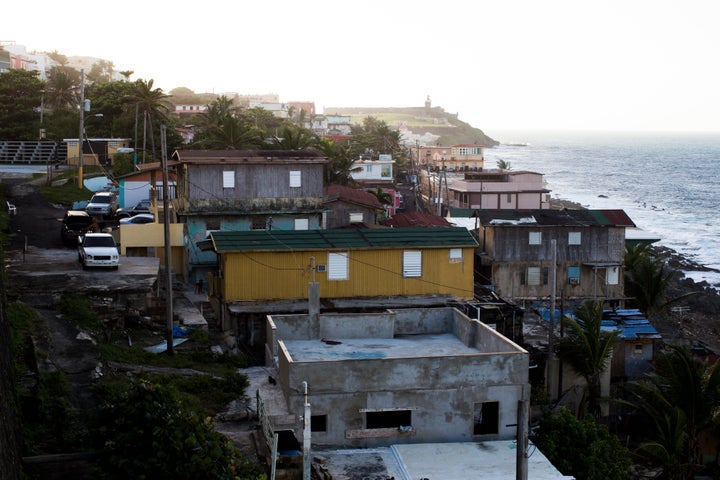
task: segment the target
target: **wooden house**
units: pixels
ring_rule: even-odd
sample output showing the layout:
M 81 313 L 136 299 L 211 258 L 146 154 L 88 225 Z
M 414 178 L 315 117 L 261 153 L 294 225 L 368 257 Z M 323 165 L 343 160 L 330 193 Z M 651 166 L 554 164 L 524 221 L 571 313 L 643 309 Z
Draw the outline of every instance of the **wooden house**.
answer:
M 625 228 L 636 226 L 623 210 L 476 210 L 479 247 L 478 277 L 503 297 L 527 304 L 547 302 L 551 295 L 554 277 L 556 287 L 555 296 L 560 300 L 575 302 L 590 299 L 602 299 L 613 304 L 621 304 L 624 299 L 623 269 L 625 249 Z
M 331 229 L 353 225 L 375 225 L 384 211 L 384 207 L 376 195 L 368 191 L 341 185 L 330 185 L 323 190 L 325 195 L 324 204 L 328 209 L 326 216 L 326 228 Z
M 209 296 L 224 320 L 223 328 L 228 329 L 242 312 L 249 312 L 240 307 L 249 304 L 257 307 L 254 311 L 266 314 L 276 308 L 292 311 L 281 302 L 298 302 L 307 310 L 308 285 L 314 282 L 319 286 L 321 301 L 326 309 L 336 308 L 343 299 L 353 308 L 360 308 L 363 299 L 382 298 L 384 309 L 394 305 L 392 298 L 403 297 L 409 299 L 424 297 L 422 304 L 430 297 L 473 299 L 473 254 L 477 243 L 468 230 L 462 227 L 413 228 L 373 228 L 291 231 L 214 231 L 203 246 L 217 255 L 217 271 L 211 277 Z
M 177 178 L 176 197 L 173 201 L 173 207 L 179 220 L 185 224 L 187 278 L 194 281 L 205 280 L 206 273 L 215 269 L 216 261 L 215 255 L 201 250 L 196 244 L 207 239 L 209 232 L 225 230 L 245 231 L 254 230 L 301 230 L 321 228 L 323 216 L 323 168 L 328 159 L 317 151 L 309 150 L 288 151 L 280 150 L 179 150 L 172 155 L 171 164 L 175 169 Z

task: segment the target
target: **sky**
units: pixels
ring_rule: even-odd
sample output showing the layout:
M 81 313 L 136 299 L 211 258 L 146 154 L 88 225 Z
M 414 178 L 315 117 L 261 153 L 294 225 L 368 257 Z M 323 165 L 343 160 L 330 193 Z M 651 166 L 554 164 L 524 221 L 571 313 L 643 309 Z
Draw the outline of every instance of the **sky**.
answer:
M 110 2 L 35 0 L 5 2 L 0 40 L 26 46 L 28 51 L 56 51 L 67 56 L 90 56 L 112 61 L 117 71 L 133 70 L 132 80 L 143 78 L 166 92 L 184 86 L 198 93 L 278 94 L 281 102 L 313 101 L 319 114 L 329 107 L 421 107 L 426 100 L 491 135 L 495 132 L 518 130 L 720 131 L 720 27 L 720 2 L 714 0 L 366 0 L 359 2 L 319 0 L 276 0 L 272 2 L 160 0 Z

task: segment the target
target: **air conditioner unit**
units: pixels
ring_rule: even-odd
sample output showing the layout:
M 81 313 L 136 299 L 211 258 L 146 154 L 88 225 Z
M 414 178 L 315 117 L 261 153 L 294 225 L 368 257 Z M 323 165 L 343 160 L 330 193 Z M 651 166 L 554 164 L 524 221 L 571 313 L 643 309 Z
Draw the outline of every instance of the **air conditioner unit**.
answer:
M 324 264 L 321 264 L 317 265 L 317 272 L 321 272 L 322 273 L 326 272 L 326 265 Z

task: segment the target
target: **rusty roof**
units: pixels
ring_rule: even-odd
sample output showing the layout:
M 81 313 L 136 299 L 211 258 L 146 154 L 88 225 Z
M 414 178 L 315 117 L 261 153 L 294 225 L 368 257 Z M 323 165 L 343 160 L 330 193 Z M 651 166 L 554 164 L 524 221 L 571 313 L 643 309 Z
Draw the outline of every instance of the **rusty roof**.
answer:
M 339 200 L 371 208 L 383 210 L 384 208 L 383 204 L 379 201 L 377 196 L 367 190 L 354 188 L 348 186 L 338 185 L 331 185 L 324 188 L 325 202 L 330 202 Z
M 391 218 L 380 222 L 383 225 L 391 227 L 403 228 L 416 227 L 454 227 L 451 223 L 443 217 L 423 212 L 412 211 L 398 213 Z

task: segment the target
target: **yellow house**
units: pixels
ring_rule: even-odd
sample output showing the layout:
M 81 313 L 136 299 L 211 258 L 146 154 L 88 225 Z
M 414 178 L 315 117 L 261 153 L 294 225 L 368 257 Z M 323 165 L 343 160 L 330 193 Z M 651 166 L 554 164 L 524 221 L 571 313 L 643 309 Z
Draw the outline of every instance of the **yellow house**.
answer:
M 130 147 L 132 139 L 126 138 L 85 138 L 82 144 L 84 166 L 95 165 L 110 165 L 114 155 Z M 63 139 L 67 146 L 67 165 L 79 165 L 79 143 L 77 138 Z
M 321 298 L 344 298 L 431 295 L 447 295 L 460 299 L 472 299 L 474 294 L 473 265 L 476 241 L 465 227 L 430 227 L 426 228 L 371 228 L 319 230 L 216 231 L 211 233 L 207 246 L 218 254 L 218 273 L 210 278 L 211 293 L 228 303 L 235 302 L 307 299 L 309 283 L 319 284 Z

